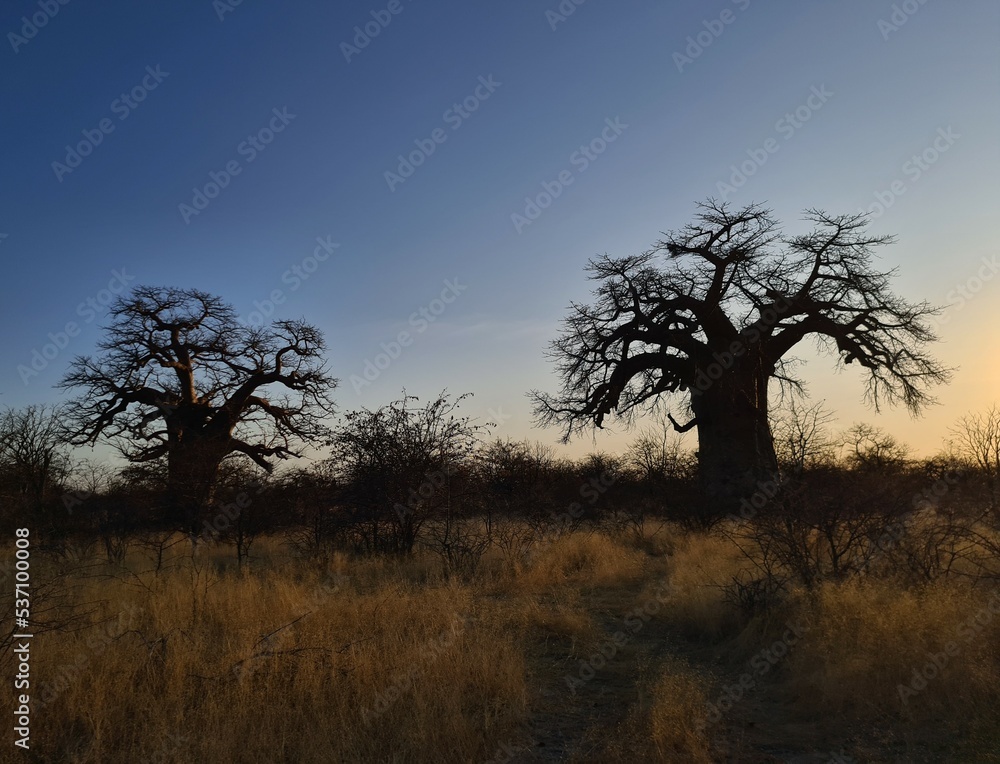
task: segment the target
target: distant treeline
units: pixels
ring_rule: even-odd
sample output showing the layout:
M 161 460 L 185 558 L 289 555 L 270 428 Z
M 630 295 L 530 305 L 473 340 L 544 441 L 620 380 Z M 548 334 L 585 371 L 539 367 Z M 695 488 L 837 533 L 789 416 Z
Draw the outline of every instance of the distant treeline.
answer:
M 871 425 L 856 425 L 834 439 L 827 430 L 830 415 L 819 406 L 781 411 L 773 424 L 782 468 L 742 501 L 738 515 L 705 513 L 697 482 L 697 457 L 665 421 L 639 433 L 623 454 L 594 453 L 576 460 L 558 458 L 543 444 L 489 437 L 488 428 L 456 414 L 460 401 L 443 396 L 421 407 L 409 396 L 378 409 L 349 412 L 332 432 L 327 457 L 269 475 L 241 456 L 225 459 L 196 534 L 178 525 L 168 502 L 166 458 L 116 469 L 79 460 L 60 438 L 59 409 L 39 406 L 7 410 L 0 419 L 0 495 L 4 532 L 28 524 L 39 544 L 56 550 L 66 544 L 101 544 L 110 561 L 122 560 L 132 543 L 157 549 L 183 531 L 198 541 L 232 543 L 241 564 L 248 559 L 255 539 L 279 533 L 305 555 L 338 549 L 358 553 L 410 554 L 419 544 L 436 549 L 451 567 L 470 566 L 490 545 L 523 546 L 589 524 L 640 525 L 650 517 L 688 525 L 723 524 L 750 534 L 756 546 L 782 538 L 786 565 L 799 565 L 803 581 L 820 574 L 844 575 L 893 549 L 918 515 L 932 513 L 967 530 L 997 521 L 998 463 L 989 461 L 990 424 L 999 421 L 996 410 L 960 421 L 949 452 L 930 459 L 909 459 L 906 447 Z M 817 536 L 827 538 L 822 572 L 809 559 L 795 560 L 797 547 L 805 557 Z

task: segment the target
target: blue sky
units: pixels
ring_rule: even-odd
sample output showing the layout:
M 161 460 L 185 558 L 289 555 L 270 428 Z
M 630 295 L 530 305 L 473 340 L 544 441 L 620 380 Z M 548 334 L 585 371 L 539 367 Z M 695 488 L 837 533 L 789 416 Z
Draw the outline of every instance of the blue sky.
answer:
M 0 252 L 6 275 L 0 338 L 0 403 L 14 406 L 62 399 L 53 388 L 73 355 L 92 352 L 104 317 L 93 310 L 124 282 L 194 287 L 222 295 L 249 319 L 276 295 L 273 317 L 306 318 L 326 331 L 341 409 L 378 405 L 408 393 L 473 392 L 468 414 L 503 420 L 496 434 L 555 442 L 558 432 L 532 429 L 527 390 L 557 387 L 545 350 L 571 300 L 588 299 L 583 265 L 594 255 L 636 253 L 691 219 L 696 200 L 725 195 L 733 203 L 766 202 L 793 232 L 805 207 L 851 213 L 883 201 L 872 228 L 899 236 L 882 261 L 900 268 L 897 289 L 909 298 L 950 304 L 937 354 L 960 369 L 940 405 L 915 422 L 902 411 L 875 416 L 861 405 L 862 386 L 852 371 L 833 375 L 833 361 L 802 350 L 810 392 L 839 414 L 842 426 L 867 418 L 926 452 L 935 451 L 954 419 L 997 398 L 997 298 L 995 220 L 1000 172 L 1000 7 L 986 0 L 906 2 L 575 2 L 497 3 L 417 0 L 284 4 L 261 2 L 86 3 L 4 2 L 0 23 L 0 131 L 5 149 L 0 195 Z M 368 385 L 351 384 L 402 331 L 411 342 Z M 517 222 L 545 185 L 559 194 L 535 221 Z M 414 150 L 422 161 L 403 182 L 388 178 Z M 599 435 L 597 447 L 618 448 L 628 437 L 621 432 Z M 754 171 L 743 183 L 733 183 L 733 167 L 749 160 Z M 35 375 L 18 372 L 55 341 Z M 84 141 L 77 167 L 66 151 Z M 193 212 L 198 190 L 212 196 Z M 365 43 L 354 28 L 379 32 Z M 79 331 L 61 338 L 70 321 Z

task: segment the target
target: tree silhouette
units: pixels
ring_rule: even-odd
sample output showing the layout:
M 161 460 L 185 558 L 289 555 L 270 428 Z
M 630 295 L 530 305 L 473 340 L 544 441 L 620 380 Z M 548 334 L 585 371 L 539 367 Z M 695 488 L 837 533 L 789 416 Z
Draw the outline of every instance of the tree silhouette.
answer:
M 937 312 L 925 302 L 912 304 L 890 292 L 891 271 L 878 271 L 871 265 L 876 248 L 893 242 L 893 237 L 868 235 L 866 215 L 830 215 L 812 208 L 804 215 L 814 227 L 810 233 L 785 238 L 771 212 L 754 203 L 736 211 L 711 199 L 700 205 L 695 221 L 640 255 L 615 258 L 606 255 L 589 263 L 590 278 L 598 282 L 593 305 L 573 304 L 562 335 L 551 345 L 562 386 L 557 396 L 533 392 L 538 422 L 564 426 L 566 440 L 586 426 L 600 427 L 612 412 L 629 424 L 635 416 L 658 409 L 666 395 L 685 394 L 693 417 L 685 426 L 670 418 L 679 431 L 696 427 L 699 441 L 699 476 L 708 498 L 706 513 L 725 512 L 778 469 L 768 417 L 768 385 L 772 379 L 801 390 L 801 383 L 792 373 L 789 351 L 805 338 L 816 337 L 822 349 L 838 352 L 838 363 L 858 362 L 868 376 L 864 399 L 878 410 L 883 403 L 904 403 L 914 414 L 931 401 L 927 387 L 947 380 L 949 372 L 923 351 L 936 338 L 926 319 Z
M 954 439 L 951 445 L 961 457 L 975 465 L 987 482 L 990 511 L 996 513 L 1000 504 L 1000 408 L 995 404 L 986 412 L 964 415 L 951 430 Z
M 97 357 L 77 357 L 58 386 L 84 390 L 68 409 L 68 438 L 75 445 L 93 444 L 102 439 L 114 445 L 131 462 L 149 462 L 165 456 L 168 464 L 167 499 L 175 520 L 193 533 L 212 495 L 221 462 L 230 455 L 242 455 L 270 473 L 275 460 L 299 455 L 298 447 L 327 434 L 321 418 L 333 408 L 328 396 L 338 382 L 327 374 L 323 363 L 324 339 L 317 329 L 301 321 L 278 321 L 267 327 L 242 326 L 233 308 L 219 298 L 198 290 L 143 286 L 118 299 L 110 308 L 111 321 Z
M 30 405 L 21 409 L 8 408 L 0 413 L 0 502 L 4 509 L 0 516 L 21 522 L 31 519 L 36 522 L 47 501 L 65 481 L 72 466 L 61 439 L 59 423 L 65 412 L 58 406 Z
M 407 395 L 404 389 L 402 398 L 375 410 L 363 409 L 347 412 L 329 440 L 333 452 L 329 462 L 331 470 L 341 484 L 340 501 L 352 515 L 362 534 L 358 546 L 365 550 L 407 554 L 412 551 L 424 525 L 430 520 L 448 515 L 460 501 L 456 478 L 474 450 L 484 427 L 456 411 L 468 395 L 452 398 L 446 391 L 420 407 L 417 396 Z

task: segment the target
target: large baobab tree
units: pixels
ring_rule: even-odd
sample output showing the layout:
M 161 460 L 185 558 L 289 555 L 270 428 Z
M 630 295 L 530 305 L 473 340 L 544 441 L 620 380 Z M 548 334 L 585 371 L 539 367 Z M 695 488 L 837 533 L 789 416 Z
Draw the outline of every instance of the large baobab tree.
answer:
M 829 215 L 813 208 L 804 214 L 814 230 L 803 235 L 783 236 L 771 212 L 753 203 L 737 211 L 712 200 L 701 204 L 694 222 L 665 238 L 644 254 L 617 258 L 606 256 L 589 262 L 590 277 L 598 282 L 593 305 L 573 304 L 562 335 L 552 347 L 562 385 L 556 396 L 533 392 L 539 423 L 564 426 L 566 440 L 585 426 L 600 427 L 612 412 L 629 424 L 635 416 L 660 408 L 670 394 L 684 395 L 693 418 L 678 430 L 697 427 L 700 480 L 709 500 L 705 512 L 726 512 L 778 469 L 768 415 L 768 387 L 772 378 L 801 389 L 791 370 L 789 351 L 809 336 L 817 339 L 822 348 L 837 352 L 840 364 L 858 363 L 866 373 L 866 401 L 877 409 L 884 403 L 904 403 L 914 414 L 930 401 L 928 386 L 947 380 L 949 372 L 924 351 L 936 338 L 926 319 L 937 311 L 926 303 L 910 303 L 889 291 L 893 271 L 878 271 L 872 263 L 876 248 L 891 242 L 893 237 L 868 235 L 865 215 Z
M 231 455 L 242 455 L 270 473 L 276 460 L 296 456 L 300 447 L 327 434 L 322 419 L 333 408 L 328 395 L 338 383 L 327 374 L 323 360 L 324 340 L 319 330 L 301 321 L 278 321 L 266 327 L 251 327 L 241 324 L 233 308 L 217 297 L 198 290 L 142 286 L 117 300 L 110 308 L 111 321 L 97 357 L 77 357 L 59 386 L 83 390 L 68 409 L 69 440 L 78 446 L 103 440 L 114 444 L 129 461 L 140 463 L 166 457 L 168 468 L 167 500 L 176 521 L 192 533 L 211 501 L 221 462 Z

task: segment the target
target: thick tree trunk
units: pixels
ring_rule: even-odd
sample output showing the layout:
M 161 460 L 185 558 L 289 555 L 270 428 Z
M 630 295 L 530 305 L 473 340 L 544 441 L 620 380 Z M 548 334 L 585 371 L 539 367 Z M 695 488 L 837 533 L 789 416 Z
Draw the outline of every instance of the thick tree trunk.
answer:
M 202 532 L 202 525 L 207 508 L 211 505 L 220 464 L 225 455 L 210 442 L 191 441 L 172 449 L 168 457 L 168 502 L 172 521 L 189 534 L 197 535 Z
M 692 391 L 692 408 L 695 415 L 698 435 L 699 480 L 705 503 L 702 509 L 706 520 L 737 512 L 748 505 L 756 509 L 774 495 L 777 479 L 777 462 L 768 418 L 767 385 L 769 375 L 757 369 L 748 371 L 737 368 L 728 371 L 705 390 Z

